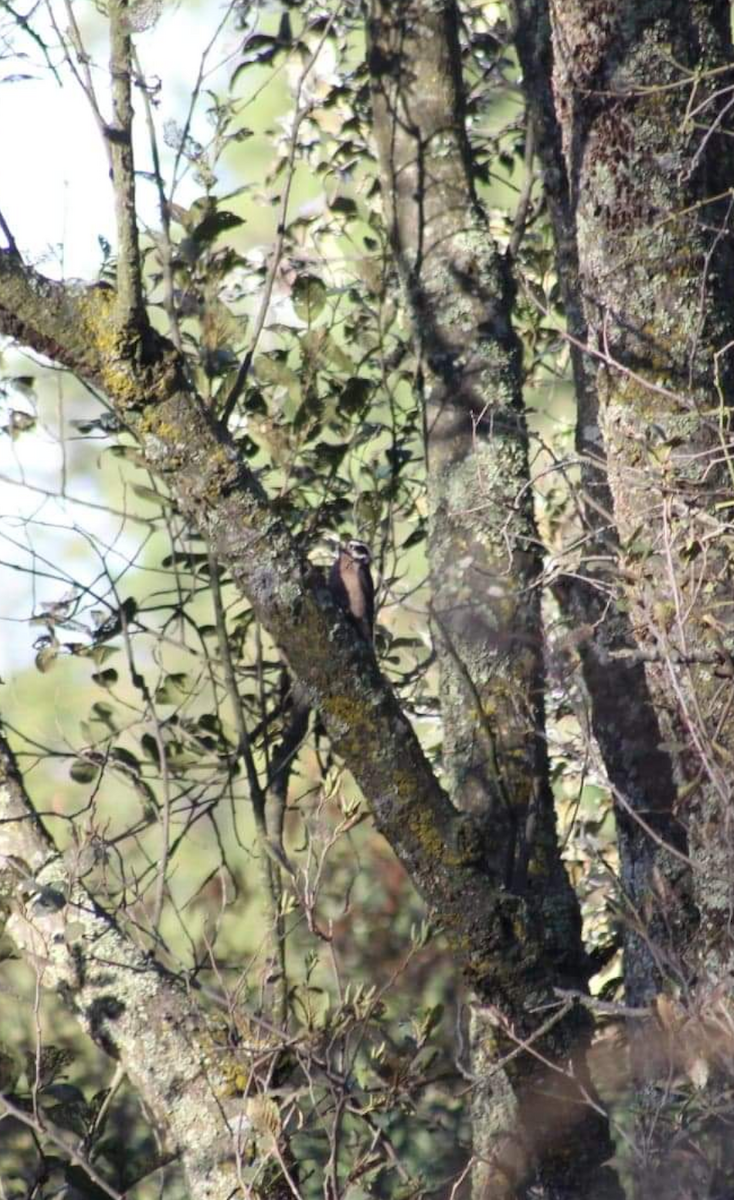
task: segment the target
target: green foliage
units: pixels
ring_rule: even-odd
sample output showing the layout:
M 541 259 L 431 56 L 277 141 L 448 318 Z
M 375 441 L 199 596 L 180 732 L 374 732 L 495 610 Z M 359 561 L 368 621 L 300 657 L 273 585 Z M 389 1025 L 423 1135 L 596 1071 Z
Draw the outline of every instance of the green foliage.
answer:
M 39 432 L 75 448 L 66 466 L 77 507 L 59 499 L 50 531 L 27 518 L 43 559 L 21 555 L 21 569 L 44 586 L 25 603 L 37 634 L 34 671 L 19 672 L 7 710 L 33 794 L 73 871 L 137 939 L 203 990 L 234 1095 L 259 1113 L 251 1163 L 259 1163 L 268 1138 L 282 1139 L 303 1197 L 323 1196 L 327 1170 L 351 1196 L 398 1196 L 450 1190 L 468 1155 L 467 1107 L 456 1062 L 455 1029 L 462 1024 L 461 997 L 439 934 L 425 927 L 423 906 L 375 831 L 316 723 L 287 761 L 288 796 L 277 798 L 278 764 L 294 709 L 293 685 L 276 649 L 159 482 L 141 469 L 138 448 L 97 398 L 62 380 L 68 403 L 61 412 L 50 375 L 40 367 L 33 375 L 6 374 L 4 436 L 28 472 Z M 434 759 L 441 753 L 435 677 L 426 609 L 426 487 L 419 377 L 400 300 L 393 253 L 385 237 L 368 129 L 369 103 L 360 13 L 310 2 L 238 7 L 240 49 L 221 95 L 197 88 L 192 107 L 206 110 L 209 140 L 195 138 L 189 119 L 166 124 L 161 145 L 173 181 L 192 178 L 198 194 L 179 203 L 174 189 L 161 187 L 160 225 L 144 239 L 147 298 L 155 322 L 179 347 L 214 420 L 225 420 L 305 558 L 325 567 L 324 535 L 359 536 L 372 546 L 378 580 L 377 655 Z M 68 1131 L 109 1186 L 144 1200 L 165 1180 L 167 1200 L 181 1194 L 176 1169 L 158 1169 L 150 1134 L 125 1089 L 113 1095 L 101 1081 L 102 1065 L 56 1004 L 33 1015 L 34 977 L 22 976 L 25 1024 L 11 1035 L 26 1058 L 25 1074 L 7 1081 L 11 1101 L 38 1126 Z M 516 70 L 501 23 L 491 26 L 481 6 L 467 6 L 465 52 L 478 181 L 496 236 L 509 241 L 525 144 L 525 121 L 514 97 Z M 521 281 L 516 308 L 529 382 L 541 388 L 566 367 L 554 325 L 559 305 L 545 214 L 534 190 L 517 258 Z M 9 1197 L 57 1195 L 64 1182 L 82 1197 L 103 1195 L 66 1144 L 7 1120 L 0 1169 Z M 540 497 L 549 540 L 560 545 L 570 527 L 568 491 L 549 488 Z M 292 875 L 267 860 L 255 816 L 262 795 L 268 836 L 283 847 Z M 253 1185 L 265 1195 L 281 1174 L 271 1156 L 265 1177 L 253 1166 Z M 104 522 L 86 533 L 86 502 L 108 509 Z M 103 238 L 100 278 L 115 264 Z M 275 1036 L 287 1024 L 287 1049 Z

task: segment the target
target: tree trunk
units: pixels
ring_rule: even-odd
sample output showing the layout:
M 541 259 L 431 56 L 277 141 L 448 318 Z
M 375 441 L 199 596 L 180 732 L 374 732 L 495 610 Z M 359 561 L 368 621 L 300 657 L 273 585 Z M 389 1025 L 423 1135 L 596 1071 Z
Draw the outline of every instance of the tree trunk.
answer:
M 586 352 L 588 329 L 580 280 L 575 216 L 552 88 L 552 47 L 548 0 L 513 0 L 514 39 L 523 74 L 524 90 L 537 134 L 536 141 L 555 241 L 559 280 L 568 329 L 577 408 L 576 445 L 581 465 L 576 507 L 583 520 L 582 560 L 556 582 L 555 595 L 572 629 L 591 706 L 591 722 L 613 792 L 620 864 L 622 938 L 626 1002 L 633 1008 L 649 1003 L 660 990 L 662 976 L 675 954 L 670 916 L 671 888 L 659 895 L 651 888 L 652 872 L 663 873 L 678 893 L 689 876 L 679 854 L 686 854 L 686 829 L 674 813 L 676 790 L 672 767 L 645 675 L 644 664 L 636 659 L 637 644 L 620 580 L 620 547 L 607 475 L 605 450 L 599 423 L 597 361 Z M 677 929 L 691 921 L 690 904 L 679 904 Z M 671 855 L 663 846 L 667 845 L 680 853 Z
M 679 953 L 673 959 L 669 944 L 653 945 L 668 997 L 661 1006 L 674 1069 L 700 1084 L 709 1078 L 708 1102 L 721 1100 L 715 1082 L 730 1053 L 731 1038 L 713 1036 L 713 1019 L 730 1021 L 731 920 L 734 855 L 731 831 L 731 766 L 734 749 L 731 530 L 732 473 L 729 452 L 732 308 L 731 193 L 734 163 L 728 131 L 730 42 L 728 5 L 720 2 L 691 6 L 673 3 L 572 3 L 552 4 L 555 108 L 560 128 L 578 251 L 578 278 L 589 347 L 587 365 L 596 389 L 630 622 L 661 732 L 651 749 L 651 762 L 667 756 L 671 768 L 661 773 L 661 798 L 676 786 L 675 815 L 687 834 L 699 924 L 695 940 L 685 935 L 693 913 L 686 899 L 687 873 L 682 863 L 657 874 L 658 897 L 674 909 L 667 922 Z M 710 1196 L 731 1183 L 730 1139 L 697 1103 L 690 1104 L 690 1122 L 682 1131 L 674 1109 L 657 1095 L 651 1117 L 656 1128 L 646 1169 L 668 1196 Z M 628 735 L 630 723 L 618 723 L 620 745 Z
M 592 1092 L 583 1061 L 590 1026 L 578 1011 L 539 1033 L 538 1010 L 554 998 L 554 987 L 586 988 L 587 966 L 581 940 L 578 904 L 560 860 L 545 746 L 543 648 L 538 580 L 541 567 L 529 479 L 527 433 L 522 403 L 520 347 L 511 320 L 513 293 L 507 266 L 488 233 L 486 218 L 475 196 L 470 151 L 466 135 L 456 8 L 417 2 L 395 5 L 375 0 L 371 8 L 369 58 L 373 89 L 373 112 L 385 209 L 413 325 L 416 349 L 425 377 L 425 422 L 429 488 L 429 549 L 434 637 L 440 665 L 445 767 L 454 804 L 469 813 L 489 888 L 499 886 L 514 909 L 528 914 L 524 933 L 498 908 L 492 970 L 480 991 L 490 1008 L 474 1016 L 472 1069 L 477 1078 L 473 1109 L 476 1196 L 508 1198 L 537 1171 L 543 1195 L 616 1195 L 614 1184 L 601 1165 L 611 1153 L 604 1116 L 587 1102 Z M 544 1063 L 526 1053 L 500 1069 L 502 1055 L 517 1049 L 517 1039 L 531 1038 Z M 573 1062 L 575 1079 L 564 1071 Z

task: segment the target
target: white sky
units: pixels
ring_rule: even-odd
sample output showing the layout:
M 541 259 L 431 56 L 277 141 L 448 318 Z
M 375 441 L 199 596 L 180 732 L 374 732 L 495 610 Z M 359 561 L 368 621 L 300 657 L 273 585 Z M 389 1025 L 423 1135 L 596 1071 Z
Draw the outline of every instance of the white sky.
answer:
M 28 37 L 17 36 L 16 44 L 29 57 L 0 60 L 0 80 L 12 80 L 0 85 L 0 160 L 4 165 L 0 185 L 0 207 L 22 251 L 50 274 L 62 246 L 65 277 L 96 277 L 100 262 L 99 233 L 114 245 L 114 218 L 106 155 L 90 106 L 80 87 L 74 84 L 57 51 L 53 56 L 65 86 L 60 87 L 51 74 L 40 51 Z M 201 53 L 225 12 L 220 4 L 182 5 L 165 1 L 157 21 L 136 39 L 145 73 L 162 81 L 156 109 L 159 133 L 166 119 L 180 118 L 199 69 Z M 107 25 L 90 0 L 77 1 L 73 8 L 93 56 L 92 77 L 104 112 L 109 117 L 107 51 L 103 41 Z M 140 97 L 136 97 L 136 166 L 148 169 L 150 162 Z M 234 49 L 231 28 L 211 57 L 212 67 L 221 62 L 225 49 Z M 63 0 L 51 0 L 58 26 L 65 32 L 68 26 Z M 52 45 L 56 38 L 41 7 L 37 27 Z M 153 188 L 143 183 L 139 187 L 142 204 L 153 200 Z M 13 75 L 32 74 L 32 80 L 12 83 Z M 208 83 L 219 86 L 225 76 L 219 74 Z M 187 201 L 185 186 L 178 202 Z M 193 187 L 192 198 L 202 189 Z
M 64 86 L 59 85 L 37 44 L 19 29 L 12 30 L 16 57 L 9 57 L 0 38 L 0 209 L 25 259 L 54 278 L 96 280 L 102 263 L 101 236 L 115 249 L 115 221 L 106 150 L 88 100 L 63 57 L 51 16 L 65 37 L 69 26 L 67 0 L 20 0 L 18 12 L 33 12 L 33 26 L 44 40 Z M 68 493 L 99 505 L 114 495 L 118 469 L 102 445 L 61 444 L 56 433 L 62 404 L 66 419 L 96 414 L 94 402 L 67 376 L 43 385 L 37 429 L 13 441 L 0 430 L 0 678 L 31 665 L 33 641 L 44 630 L 27 623 L 43 604 L 60 600 L 68 588 L 51 578 L 32 580 L 27 572 L 34 551 L 41 571 L 49 564 L 68 569 L 70 576 L 90 584 L 100 567 L 85 535 L 94 533 L 102 545 L 116 543 L 109 565 L 123 567 L 125 553 L 135 553 L 141 528 L 122 525 L 88 506 L 55 499 L 68 464 Z M 155 87 L 154 110 L 164 180 L 175 153 L 165 145 L 163 133 L 167 121 L 182 126 L 202 65 L 202 53 L 208 48 L 202 88 L 226 100 L 230 76 L 246 35 L 226 19 L 232 0 L 161 0 L 158 18 L 134 37 L 144 76 Z M 94 88 L 104 117 L 110 117 L 107 20 L 92 0 L 73 0 L 73 12 L 89 57 Z M 231 178 L 220 162 L 217 166 L 220 193 L 233 189 L 243 168 L 260 179 L 273 154 L 273 139 L 255 136 L 230 155 Z M 276 213 L 266 196 L 262 205 L 250 205 L 245 239 L 250 246 L 270 241 Z M 152 166 L 142 95 L 134 91 L 136 170 L 149 171 Z M 144 223 L 159 228 L 157 192 L 151 182 L 137 179 L 137 210 Z M 34 360 L 13 348 L 4 352 L 0 366 L 4 375 L 38 374 Z M 190 133 L 206 145 L 212 134 L 205 96 L 197 105 Z M 178 186 L 174 199 L 187 206 L 205 190 L 191 174 Z M 7 419 L 7 407 L 32 413 L 35 401 L 18 391 L 4 407 L 0 396 L 0 427 Z M 282 130 L 283 111 L 277 98 L 266 102 L 261 119 Z M 270 73 L 258 68 L 238 85 L 253 88 L 253 101 Z M 277 24 L 278 11 L 263 0 L 252 11 Z M 332 56 L 327 46 L 320 57 L 318 74 L 332 70 Z M 137 0 L 133 12 L 152 11 L 159 0 Z M 7 14 L 0 11 L 0 28 L 8 36 Z M 2 477 L 34 486 L 10 486 Z M 84 472 L 76 468 L 84 452 Z M 301 189 L 293 188 L 293 206 Z
M 23 255 L 48 276 L 96 279 L 101 263 L 100 234 L 115 247 L 113 200 L 105 149 L 87 98 L 56 51 L 51 53 L 65 86 L 55 81 L 38 46 L 28 37 L 17 33 L 14 46 L 26 57 L 0 57 L 0 208 Z M 32 663 L 32 642 L 44 630 L 28 626 L 28 618 L 41 601 L 59 599 L 64 589 L 52 581 L 38 580 L 35 595 L 30 592 L 29 577 L 1 563 L 29 564 L 24 547 L 33 548 L 88 580 L 99 564 L 79 564 L 85 548 L 79 528 L 116 538 L 109 518 L 86 507 L 43 499 L 38 493 L 0 483 L 0 678 Z M 181 120 L 199 71 L 202 49 L 211 39 L 225 11 L 221 4 L 182 5 L 166 0 L 156 23 L 135 39 L 145 73 L 162 81 L 156 111 L 161 154 L 168 155 L 161 133 L 165 120 Z M 58 490 L 62 467 L 62 448 L 47 427 L 15 442 L 0 432 L 0 475 L 51 489 Z M 93 78 L 105 116 L 109 116 L 106 23 L 90 0 L 75 0 L 74 11 L 92 55 Z M 211 55 L 210 65 L 221 69 L 206 81 L 215 91 L 225 92 L 228 70 L 221 62 L 237 41 L 230 26 Z M 142 99 L 136 96 L 136 166 L 148 170 L 150 162 Z M 100 502 L 101 473 L 92 471 L 85 480 L 76 474 L 68 491 Z M 139 206 L 144 218 L 158 226 L 156 193 L 150 184 L 138 183 Z M 7 374 L 33 373 L 33 363 L 14 351 L 4 353 L 1 366 Z M 46 9 L 40 5 L 33 23 L 50 46 L 57 44 Z M 176 196 L 178 203 L 190 203 L 203 189 L 193 181 L 186 181 Z M 53 15 L 64 32 L 69 22 L 63 0 L 51 0 Z M 29 402 L 20 394 L 11 396 L 10 406 L 27 412 Z M 210 128 L 201 117 L 191 131 L 205 140 Z M 133 546 L 123 535 L 118 546 L 122 552 Z M 26 527 L 28 517 L 38 522 Z M 0 406 L 0 424 L 6 419 Z

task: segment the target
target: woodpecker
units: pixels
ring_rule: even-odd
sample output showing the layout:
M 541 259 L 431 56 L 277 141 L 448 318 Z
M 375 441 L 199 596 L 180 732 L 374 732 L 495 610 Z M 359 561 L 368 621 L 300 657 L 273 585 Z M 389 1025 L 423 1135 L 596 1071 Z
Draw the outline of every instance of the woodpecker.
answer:
M 346 544 L 338 546 L 335 560 L 329 573 L 329 587 L 336 602 L 350 615 L 363 637 L 371 644 L 373 640 L 374 614 L 374 586 L 370 570 L 371 554 L 367 544 L 358 540 L 350 540 Z

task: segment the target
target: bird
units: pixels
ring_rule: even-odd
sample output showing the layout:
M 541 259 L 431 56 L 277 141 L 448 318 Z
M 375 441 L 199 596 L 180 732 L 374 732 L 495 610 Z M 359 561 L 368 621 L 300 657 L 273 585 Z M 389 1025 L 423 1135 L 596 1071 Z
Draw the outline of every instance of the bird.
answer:
M 371 645 L 373 641 L 374 619 L 374 586 L 370 570 L 372 558 L 368 545 L 359 540 L 353 539 L 337 546 L 336 557 L 329 574 L 329 588 L 336 602 L 351 618 L 365 640 Z

